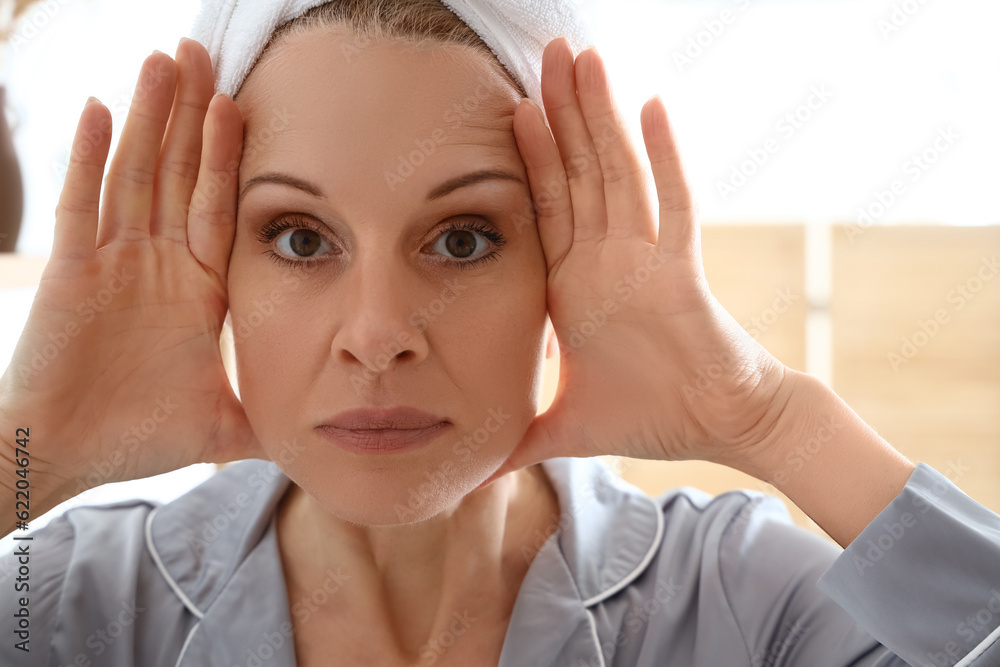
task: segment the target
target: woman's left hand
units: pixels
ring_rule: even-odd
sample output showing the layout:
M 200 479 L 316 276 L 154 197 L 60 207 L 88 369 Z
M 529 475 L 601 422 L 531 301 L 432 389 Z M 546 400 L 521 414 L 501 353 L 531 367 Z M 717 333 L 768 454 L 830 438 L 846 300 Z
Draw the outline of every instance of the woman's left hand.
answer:
M 710 292 L 702 265 L 699 226 L 662 100 L 653 97 L 641 110 L 641 124 L 659 201 L 659 230 L 642 168 L 612 97 L 603 63 L 595 50 L 584 50 L 575 61 L 569 42 L 560 37 L 548 44 L 543 56 L 542 93 L 553 135 L 534 106 L 522 101 L 514 116 L 514 132 L 526 168 L 537 213 L 537 225 L 547 264 L 547 308 L 560 345 L 560 373 L 556 395 L 550 409 L 536 417 L 510 458 L 484 484 L 503 474 L 554 457 L 612 455 L 665 460 L 702 459 L 731 466 L 758 457 L 790 397 L 799 374 L 784 366 L 737 323 Z

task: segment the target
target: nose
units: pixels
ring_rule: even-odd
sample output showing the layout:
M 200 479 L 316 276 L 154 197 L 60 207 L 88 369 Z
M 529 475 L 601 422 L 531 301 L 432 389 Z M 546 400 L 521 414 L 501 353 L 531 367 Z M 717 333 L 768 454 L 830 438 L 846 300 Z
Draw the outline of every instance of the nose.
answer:
M 386 252 L 377 257 L 367 258 L 358 257 L 339 279 L 336 310 L 344 314 L 337 319 L 339 326 L 333 338 L 331 353 L 335 360 L 350 365 L 360 365 L 372 373 L 378 374 L 397 367 L 400 362 L 407 361 L 419 365 L 428 354 L 428 346 L 423 330 L 416 325 L 421 320 L 413 316 L 420 310 L 414 306 L 414 282 L 398 259 Z

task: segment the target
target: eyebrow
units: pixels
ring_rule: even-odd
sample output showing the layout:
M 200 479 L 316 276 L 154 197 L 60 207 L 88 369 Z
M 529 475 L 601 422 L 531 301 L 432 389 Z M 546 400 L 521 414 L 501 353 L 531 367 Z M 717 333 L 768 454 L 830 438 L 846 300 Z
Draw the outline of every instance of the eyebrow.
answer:
M 508 172 L 497 169 L 485 169 L 466 174 L 449 180 L 436 187 L 428 193 L 426 200 L 430 202 L 440 199 L 459 189 L 492 180 L 505 180 L 525 184 L 521 178 Z M 273 172 L 263 174 L 250 179 L 244 186 L 238 197 L 238 202 L 242 200 L 249 189 L 256 184 L 265 183 L 273 183 L 287 185 L 303 191 L 317 198 L 326 199 L 319 187 L 314 184 L 287 174 Z
M 496 169 L 485 169 L 460 176 L 447 181 L 430 191 L 427 196 L 428 202 L 440 199 L 461 188 L 492 180 L 507 180 L 524 184 L 521 178 L 505 171 Z
M 326 199 L 318 187 L 307 181 L 286 174 L 271 172 L 249 179 L 238 196 L 238 202 L 241 202 L 249 189 L 253 186 L 262 183 L 274 183 L 286 185 L 299 189 L 315 197 L 322 199 Z

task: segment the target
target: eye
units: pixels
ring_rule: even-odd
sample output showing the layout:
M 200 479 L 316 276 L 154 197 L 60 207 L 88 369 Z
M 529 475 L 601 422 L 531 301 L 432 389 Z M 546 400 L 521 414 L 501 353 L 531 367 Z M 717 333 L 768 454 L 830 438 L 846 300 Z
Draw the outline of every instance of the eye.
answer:
M 297 228 L 282 232 L 275 240 L 275 244 L 280 251 L 293 257 L 309 257 L 316 254 L 324 244 L 328 247 L 329 245 L 322 236 L 312 229 L 304 228 Z
M 443 230 L 434 245 L 434 251 L 444 253 L 450 253 L 454 258 L 445 262 L 463 268 L 499 259 L 499 252 L 495 251 L 486 252 L 491 245 L 498 249 L 503 247 L 506 243 L 505 237 L 494 229 L 477 221 L 466 220 L 461 222 L 451 224 Z M 478 256 L 474 256 L 477 252 L 482 253 Z
M 321 260 L 315 259 L 329 253 L 334 248 L 321 233 L 310 223 L 298 216 L 289 217 L 271 221 L 264 225 L 258 233 L 258 239 L 263 244 L 274 247 L 274 251 L 269 247 L 265 252 L 278 262 L 293 265 L 301 265 Z

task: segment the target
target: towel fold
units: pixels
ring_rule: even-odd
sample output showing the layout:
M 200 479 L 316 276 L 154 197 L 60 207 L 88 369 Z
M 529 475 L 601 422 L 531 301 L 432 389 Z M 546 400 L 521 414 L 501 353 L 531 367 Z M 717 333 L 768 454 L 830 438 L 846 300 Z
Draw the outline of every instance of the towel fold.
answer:
M 576 54 L 595 42 L 593 35 L 576 6 L 578 0 L 440 0 L 445 5 L 480 36 L 543 112 L 540 77 L 543 50 L 550 41 L 564 35 Z M 282 24 L 329 0 L 204 0 L 189 36 L 203 44 L 211 55 L 216 81 L 216 91 L 235 96 L 274 31 Z

